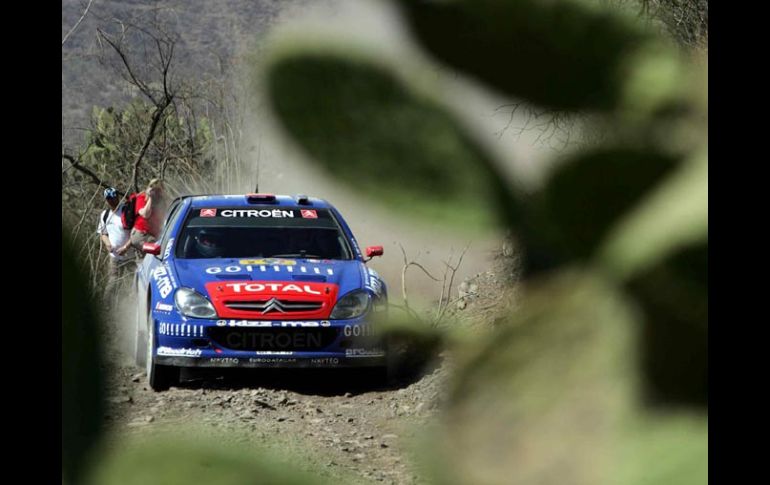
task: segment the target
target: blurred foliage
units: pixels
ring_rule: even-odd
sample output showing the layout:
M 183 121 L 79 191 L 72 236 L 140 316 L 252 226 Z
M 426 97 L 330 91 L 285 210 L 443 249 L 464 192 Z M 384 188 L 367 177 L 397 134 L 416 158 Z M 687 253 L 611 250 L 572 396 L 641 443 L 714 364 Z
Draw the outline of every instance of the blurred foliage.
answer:
M 624 14 L 588 0 L 397 1 L 418 42 L 439 60 L 474 77 L 482 84 L 537 105 L 581 112 L 599 109 L 616 129 L 598 147 L 566 155 L 533 194 L 507 185 L 495 170 L 498 161 L 443 108 L 441 99 L 377 52 L 345 45 L 345 39 L 294 38 L 277 43 L 263 70 L 268 97 L 281 126 L 309 155 L 340 178 L 394 208 L 464 227 L 497 219 L 517 237 L 525 261 L 521 304 L 485 340 L 454 340 L 462 359 L 440 424 L 426 436 L 422 453 L 427 477 L 438 483 L 604 484 L 703 483 L 707 481 L 708 184 L 706 71 L 683 60 L 673 46 Z M 160 442 L 108 458 L 96 483 L 205 481 L 209 483 L 309 483 L 291 470 L 213 450 Z M 87 355 L 96 348 L 85 326 L 94 320 L 65 302 L 80 302 L 65 282 L 63 324 L 66 352 L 63 358 L 63 452 L 65 477 L 77 481 L 85 451 L 98 434 L 95 422 L 73 406 L 75 385 L 83 409 L 99 410 L 99 377 Z M 432 353 L 443 339 L 434 330 L 397 321 L 387 331 L 391 337 L 411 341 L 416 352 Z M 117 119 L 111 115 L 99 119 L 98 130 L 113 131 Z M 117 148 L 100 140 L 93 161 Z M 63 248 L 64 278 L 77 272 Z
M 375 48 L 345 45 L 345 39 L 294 34 L 278 38 L 263 69 L 268 98 L 281 125 L 309 156 L 347 182 L 397 211 L 412 203 L 414 212 L 465 230 L 467 217 L 438 217 L 429 207 L 465 208 L 481 214 L 480 195 L 515 236 L 523 252 L 523 294 L 520 307 L 485 342 L 459 340 L 458 352 L 465 356 L 441 424 L 426 440 L 428 471 L 436 483 L 702 483 L 707 480 L 707 247 L 708 193 L 706 68 L 690 61 L 674 45 L 628 11 L 590 0 L 445 0 L 398 0 L 405 22 L 423 48 L 447 66 L 467 74 L 489 88 L 548 109 L 601 114 L 601 126 L 610 128 L 597 146 L 566 154 L 532 194 L 506 184 L 493 168 L 503 162 L 473 139 L 461 120 L 443 114 L 441 99 L 419 78 Z M 411 340 L 424 344 L 443 340 L 415 325 Z
M 707 377 L 708 373 L 708 326 L 707 276 L 708 268 L 708 245 L 705 240 L 672 252 L 663 260 L 645 270 L 628 281 L 627 288 L 638 300 L 646 312 L 641 340 L 646 394 L 651 404 L 664 404 L 679 403 L 704 406 L 708 399 Z
M 621 294 L 606 282 L 574 271 L 541 281 L 529 287 L 521 298 L 522 305 L 496 333 L 474 348 L 460 365 L 445 414 L 435 440 L 438 458 L 451 466 L 432 467 L 435 483 L 558 483 L 593 484 L 606 482 L 612 451 L 619 442 L 622 427 L 631 414 L 636 380 L 633 315 Z
M 62 234 L 62 458 L 63 476 L 69 483 L 78 483 L 88 461 L 88 456 L 100 434 L 102 413 L 104 408 L 102 392 L 104 379 L 99 344 L 99 331 L 96 314 L 90 303 L 90 297 L 85 272 L 76 258 L 67 234 L 63 229 Z
M 103 417 L 106 407 L 104 400 L 105 378 L 102 360 L 101 323 L 98 315 L 90 303 L 92 299 L 85 276 L 89 272 L 73 251 L 68 231 L 63 227 L 62 234 L 62 483 L 74 485 L 84 483 L 103 485 L 118 484 L 122 485 L 143 484 L 186 485 L 192 483 L 206 483 L 214 485 L 285 484 L 322 484 L 328 481 L 288 465 L 289 459 L 264 450 L 255 456 L 233 446 L 221 443 L 208 432 L 209 444 L 196 445 L 180 438 L 155 436 L 138 442 L 126 442 L 122 438 L 118 447 L 109 447 Z
M 679 165 L 676 171 L 658 186 L 616 226 L 598 251 L 605 265 L 622 278 L 658 262 L 667 254 L 684 245 L 707 241 L 708 209 L 708 173 L 707 156 L 705 151 L 696 154 Z
M 388 202 L 401 214 L 418 215 L 472 229 L 498 222 L 492 217 L 497 213 L 496 200 L 490 193 L 503 193 L 506 189 L 484 151 L 456 123 L 451 116 L 426 94 L 401 82 L 393 71 L 358 58 L 351 52 L 330 47 L 284 57 L 276 56 L 268 73 L 267 87 L 275 110 L 293 137 L 334 175 L 371 197 Z M 431 199 L 421 196 L 426 190 L 432 194 Z M 414 153 L 420 153 L 419 163 L 415 163 Z
M 423 46 L 440 60 L 459 70 L 465 71 L 496 89 L 547 107 L 570 110 L 585 109 L 610 109 L 624 104 L 628 86 L 625 82 L 635 79 L 628 74 L 638 65 L 643 64 L 645 75 L 672 65 L 673 52 L 664 48 L 659 39 L 643 29 L 620 11 L 603 8 L 596 0 L 520 0 L 516 1 L 482 0 L 445 1 L 399 0 L 405 11 L 408 24 Z M 648 86 L 659 97 L 673 87 L 677 72 L 663 82 Z
M 622 219 L 623 215 L 643 198 L 647 191 L 661 181 L 666 174 L 676 166 L 677 160 L 670 155 L 643 147 L 618 145 L 598 148 L 571 156 L 554 170 L 544 188 L 530 200 L 531 210 L 525 222 L 526 233 L 523 238 L 532 239 L 528 245 L 538 247 L 539 254 L 547 252 L 550 258 L 546 261 L 530 261 L 530 270 L 550 267 L 576 259 L 585 260 L 593 256 L 599 244 L 608 234 L 613 225 Z
M 148 441 L 125 444 L 111 451 L 89 479 L 89 483 L 96 485 L 145 485 L 149 484 L 180 485 L 195 483 L 203 483 L 215 485 L 305 485 L 324 484 L 328 481 L 299 470 L 282 462 L 281 458 L 269 453 L 263 453 L 257 458 L 229 444 L 196 444 L 175 439 L 155 437 Z

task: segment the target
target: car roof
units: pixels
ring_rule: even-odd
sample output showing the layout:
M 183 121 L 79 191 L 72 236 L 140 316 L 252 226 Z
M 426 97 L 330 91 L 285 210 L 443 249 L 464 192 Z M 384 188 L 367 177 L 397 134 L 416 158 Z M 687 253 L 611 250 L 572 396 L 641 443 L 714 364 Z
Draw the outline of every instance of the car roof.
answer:
M 249 201 L 246 196 L 254 194 L 232 194 L 230 195 L 203 195 L 185 196 L 181 198 L 190 198 L 192 208 L 227 207 L 251 207 L 257 205 L 266 205 L 278 207 L 286 207 L 288 206 L 295 207 L 332 208 L 331 204 L 322 199 L 314 198 L 301 195 L 292 196 L 284 195 L 274 195 L 275 200 L 262 200 Z M 302 203 L 299 202 L 300 198 L 307 199 Z

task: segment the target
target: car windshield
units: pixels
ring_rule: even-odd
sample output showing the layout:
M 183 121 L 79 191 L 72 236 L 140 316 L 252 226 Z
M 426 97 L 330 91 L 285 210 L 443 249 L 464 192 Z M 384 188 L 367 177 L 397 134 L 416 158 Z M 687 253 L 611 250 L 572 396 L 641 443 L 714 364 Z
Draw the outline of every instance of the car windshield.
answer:
M 351 259 L 351 252 L 347 241 L 336 220 L 328 209 L 308 209 L 299 207 L 252 206 L 241 207 L 193 208 L 188 216 L 176 245 L 175 256 L 181 259 L 237 258 L 267 258 L 271 257 L 337 259 Z

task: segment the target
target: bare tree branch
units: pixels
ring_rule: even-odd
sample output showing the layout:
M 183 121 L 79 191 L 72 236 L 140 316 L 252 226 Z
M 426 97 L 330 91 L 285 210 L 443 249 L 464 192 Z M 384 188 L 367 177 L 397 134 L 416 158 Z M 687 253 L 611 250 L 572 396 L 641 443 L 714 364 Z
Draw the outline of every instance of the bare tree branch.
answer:
M 402 296 L 404 303 L 404 308 L 411 317 L 419 318 L 416 312 L 409 306 L 408 299 L 408 293 L 406 279 L 407 270 L 412 266 L 419 268 L 422 272 L 432 280 L 437 282 L 441 281 L 430 273 L 423 265 L 414 260 L 410 261 L 403 246 L 399 244 L 403 256 L 404 264 L 402 268 L 401 282 L 402 284 Z
M 139 184 L 138 183 L 138 168 L 147 150 L 154 138 L 157 127 L 164 112 L 169 105 L 171 100 L 165 100 L 161 105 L 157 106 L 153 114 L 151 124 L 143 145 L 136 157 L 133 163 L 132 174 L 131 178 L 132 182 L 132 188 L 134 191 L 138 191 Z
M 162 87 L 162 93 L 160 97 L 154 94 L 148 83 L 138 76 L 122 44 L 114 40 L 101 29 L 97 29 L 99 35 L 117 54 L 128 76 L 129 82 L 135 86 L 151 101 L 155 108 L 153 112 L 149 128 L 144 137 L 144 141 L 139 151 L 134 156 L 132 167 L 130 191 L 138 191 L 139 167 L 156 135 L 159 125 L 163 119 L 165 111 L 174 101 L 176 94 L 175 89 L 171 87 L 169 80 L 172 63 L 174 56 L 175 40 L 165 33 L 155 33 L 141 27 L 132 25 L 130 27 L 148 36 L 157 49 L 156 54 L 159 60 L 160 80 Z M 124 37 L 126 32 L 125 25 L 121 22 Z M 161 166 L 161 174 L 163 173 L 165 166 Z M 147 53 L 144 57 L 150 57 Z
M 93 2 L 93 0 L 89 0 L 89 1 L 83 13 L 79 19 L 73 27 L 67 33 L 62 40 L 62 48 L 72 33 L 77 29 L 80 24 L 84 19 L 88 13 Z
M 93 183 L 103 188 L 108 188 L 112 186 L 110 185 L 100 179 L 93 171 L 86 167 L 82 165 L 79 159 L 71 155 L 62 152 L 61 158 L 67 160 L 71 163 L 71 167 L 83 173 L 89 177 Z M 119 191 L 116 191 L 121 195 L 123 194 Z
M 103 31 L 101 29 L 97 29 L 100 38 L 104 39 L 113 49 L 119 56 L 128 74 L 130 80 L 146 97 L 150 99 L 153 104 L 158 105 L 158 102 L 153 95 L 149 87 L 137 77 L 130 63 L 124 50 Z
M 444 301 L 444 298 L 445 291 L 442 283 L 442 288 L 441 297 L 438 303 L 438 310 L 433 323 L 434 326 L 438 324 L 445 313 L 451 302 L 450 300 L 451 290 L 456 273 L 460 267 L 465 254 L 471 245 L 469 244 L 464 247 L 461 253 L 456 264 L 453 266 L 451 263 L 451 255 L 448 262 L 444 262 L 446 267 L 444 275 L 444 282 L 446 280 L 447 273 L 450 273 L 449 282 L 446 288 L 446 297 Z

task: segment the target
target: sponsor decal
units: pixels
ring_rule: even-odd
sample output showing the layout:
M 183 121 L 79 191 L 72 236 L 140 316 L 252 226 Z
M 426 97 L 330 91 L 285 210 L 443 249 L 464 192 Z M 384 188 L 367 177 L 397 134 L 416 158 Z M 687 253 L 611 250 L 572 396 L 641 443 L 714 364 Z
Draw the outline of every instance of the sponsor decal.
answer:
M 157 303 L 156 304 L 155 309 L 159 311 L 170 312 L 173 310 L 173 306 L 169 304 L 159 302 Z
M 321 268 L 310 266 L 310 267 L 298 265 L 296 261 L 290 260 L 264 259 L 260 260 L 241 260 L 240 263 L 245 266 L 234 265 L 225 267 L 217 266 L 207 267 L 205 273 L 215 275 L 213 274 L 229 273 L 234 274 L 244 272 L 266 272 L 271 271 L 278 272 L 285 271 L 290 273 L 294 273 L 297 267 L 301 273 L 308 273 L 309 268 L 314 274 L 322 274 Z M 329 268 L 324 268 L 326 274 L 330 275 L 334 275 L 333 269 Z
M 230 280 L 223 277 L 224 281 L 210 281 L 204 284 L 207 291 L 220 319 L 298 321 L 328 319 L 330 307 L 336 300 L 339 289 L 338 285 L 331 283 L 280 281 Z
M 225 267 L 210 267 L 206 269 L 206 273 L 211 274 L 218 274 L 223 272 L 230 273 L 237 273 L 242 272 L 244 268 L 237 266 L 229 266 Z M 250 267 L 247 267 L 248 271 L 251 271 Z
M 174 237 L 172 237 L 167 241 L 163 256 L 163 259 L 167 259 L 169 257 L 174 241 Z
M 216 325 L 220 327 L 255 327 L 259 328 L 268 327 L 280 327 L 284 328 L 305 327 L 317 327 L 321 326 L 326 327 L 331 326 L 329 321 L 265 321 L 247 320 L 223 320 L 217 320 Z
M 369 349 L 355 348 L 346 349 L 345 355 L 350 358 L 363 357 L 385 357 L 385 352 L 381 349 Z
M 160 321 L 158 330 L 160 335 L 183 337 L 204 337 L 204 325 L 192 325 L 184 323 L 180 324 L 161 322 Z
M 354 325 L 346 325 L 343 330 L 344 336 L 348 337 L 375 336 L 377 333 L 372 325 L 362 325 L 356 324 Z
M 355 237 L 351 234 L 350 238 L 354 252 L 355 252 L 357 259 L 363 259 L 359 246 Z
M 317 321 L 286 321 L 281 323 L 281 327 L 319 327 L 320 323 Z
M 317 219 L 318 217 L 316 210 L 304 209 L 302 210 L 301 211 L 301 216 L 304 218 L 308 218 Z
M 287 259 L 266 258 L 264 259 L 249 259 L 241 260 L 238 262 L 242 265 L 275 265 L 288 266 L 297 264 L 295 260 Z
M 367 287 L 378 295 L 382 293 L 382 282 L 378 274 L 374 269 L 368 268 L 369 277 L 368 278 L 368 283 Z
M 270 210 L 266 209 L 262 210 L 250 209 L 225 209 L 220 212 L 220 217 L 247 217 L 270 218 L 294 218 L 294 213 L 290 210 L 286 210 L 274 209 Z
M 294 353 L 295 352 L 289 351 L 255 351 L 256 356 L 257 355 L 293 355 Z
M 231 293 L 262 293 L 267 292 L 293 294 L 304 294 L 321 295 L 322 292 L 312 287 L 318 288 L 319 285 L 305 284 L 300 285 L 291 283 L 274 282 L 254 283 L 239 283 L 226 283 L 225 286 L 231 289 Z
M 153 271 L 153 278 L 156 282 L 161 298 L 166 298 L 170 294 L 174 287 L 174 285 L 167 269 L 165 266 L 160 266 Z
M 210 208 L 206 209 L 201 209 L 200 213 L 200 217 L 215 217 L 217 213 L 217 209 L 215 208 Z
M 179 286 L 175 280 L 173 275 L 168 266 L 167 263 L 163 263 L 163 265 L 166 269 L 168 278 L 169 278 L 171 282 L 172 288 L 176 288 Z
M 284 358 L 266 358 L 249 358 L 249 363 L 261 364 L 266 363 L 264 364 L 271 363 L 296 363 L 297 359 L 292 358 L 288 359 Z
M 322 336 L 316 332 L 306 332 L 296 331 L 294 332 L 258 333 L 230 333 L 225 337 L 227 347 L 234 350 L 260 348 L 276 348 L 280 349 L 297 348 L 320 348 L 322 345 Z
M 240 363 L 238 358 L 222 357 L 221 358 L 217 357 L 209 358 L 209 362 L 213 363 L 232 364 L 236 364 Z
M 233 327 L 271 327 L 273 322 L 267 321 L 260 321 L 238 320 L 218 320 L 216 323 L 217 326 L 222 327 L 226 326 Z
M 314 358 L 310 360 L 311 364 L 332 365 L 338 365 L 339 363 L 339 359 L 337 358 L 329 357 L 327 358 Z
M 202 349 L 182 348 L 173 348 L 162 346 L 157 349 L 157 355 L 162 356 L 172 356 L 195 357 L 200 357 L 202 353 Z

